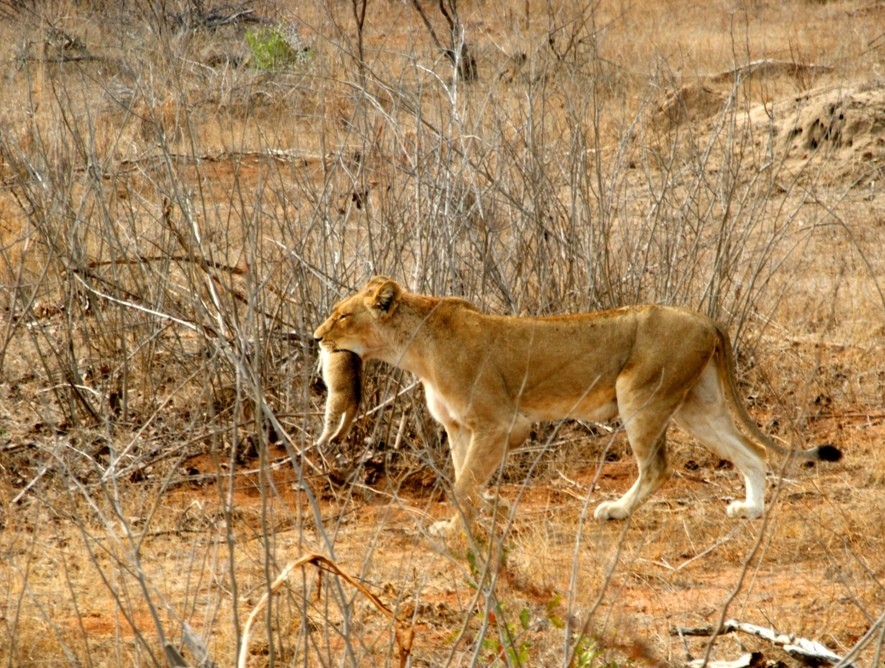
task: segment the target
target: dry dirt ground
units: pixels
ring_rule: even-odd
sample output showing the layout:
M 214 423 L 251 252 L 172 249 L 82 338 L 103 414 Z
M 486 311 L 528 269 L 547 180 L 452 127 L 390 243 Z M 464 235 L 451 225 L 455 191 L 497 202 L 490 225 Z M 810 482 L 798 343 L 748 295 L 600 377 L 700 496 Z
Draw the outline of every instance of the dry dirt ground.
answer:
M 820 642 L 864 668 L 885 664 L 885 277 L 885 78 L 870 76 L 810 87 L 757 104 L 740 122 L 759 125 L 758 145 L 773 145 L 784 164 L 784 198 L 796 196 L 791 176 L 819 201 L 840 192 L 829 222 L 807 247 L 808 256 L 784 259 L 795 300 L 783 299 L 764 316 L 773 323 L 741 362 L 743 388 L 755 420 L 781 440 L 803 444 L 833 443 L 845 453 L 838 464 L 801 465 L 772 458 L 765 519 L 741 522 L 725 518 L 725 505 L 744 491 L 735 469 L 672 429 L 672 479 L 626 523 L 596 523 L 591 514 L 596 504 L 624 492 L 636 472 L 624 435 L 614 426 L 569 423 L 539 427 L 528 444 L 513 453 L 490 489 L 506 502 L 476 535 L 442 542 L 426 534 L 430 523 L 453 512 L 446 496 L 447 455 L 437 427 L 427 426 L 431 438 L 401 425 L 422 399 L 410 378 L 392 377 L 381 399 L 403 393 L 381 411 L 370 400 L 348 446 L 320 453 L 309 444 L 319 433 L 324 394 L 314 381 L 298 419 L 283 420 L 304 456 L 282 446 L 234 451 L 200 431 L 215 418 L 206 405 L 173 406 L 184 427 L 163 422 L 162 416 L 119 430 L 107 444 L 108 425 L 51 423 L 57 387 L 70 381 L 45 366 L 44 332 L 64 332 L 65 315 L 52 300 L 34 305 L 27 322 L 5 346 L 0 387 L 0 663 L 11 666 L 235 665 L 249 612 L 259 609 L 246 645 L 245 665 L 399 665 L 405 647 L 411 666 L 563 666 L 681 666 L 693 659 L 730 660 L 754 651 L 753 665 L 803 665 L 775 643 L 736 631 L 713 638 L 686 631 L 715 628 L 728 617 Z M 667 131 L 688 122 L 707 129 L 728 94 L 714 72 L 660 100 L 656 122 Z M 201 174 L 220 188 L 257 184 L 264 176 L 261 157 L 209 163 Z M 110 449 L 149 443 L 152 465 L 125 475 L 98 474 L 87 459 L 108 463 Z M 3 236 L 25 215 L 12 197 L 16 177 L 4 165 Z M 298 566 L 263 606 L 263 596 L 286 565 L 313 553 L 329 560 Z M 748 74 L 760 78 L 784 76 L 780 59 Z M 881 1 L 860 8 L 885 26 Z M 163 382 L 172 388 L 183 369 L 171 363 Z M 12 333 L 15 305 L 9 304 L 0 325 Z

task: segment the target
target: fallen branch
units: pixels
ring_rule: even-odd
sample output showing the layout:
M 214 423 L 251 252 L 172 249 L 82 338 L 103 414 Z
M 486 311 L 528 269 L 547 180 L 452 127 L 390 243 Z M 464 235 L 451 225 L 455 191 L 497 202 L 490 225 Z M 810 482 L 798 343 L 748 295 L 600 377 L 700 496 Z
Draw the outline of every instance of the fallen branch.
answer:
M 718 635 L 739 631 L 753 635 L 769 641 L 778 646 L 795 658 L 807 663 L 816 664 L 823 662 L 833 664 L 839 664 L 846 668 L 853 668 L 853 664 L 849 663 L 841 664 L 843 659 L 821 643 L 791 634 L 783 634 L 772 629 L 732 619 L 724 621 Z M 677 627 L 671 631 L 671 635 L 688 636 L 710 636 L 717 632 L 711 625 L 703 627 Z M 739 664 L 749 666 L 754 664 Z M 739 665 L 734 663 L 728 665 Z
M 754 652 L 741 655 L 738 659 L 731 661 L 706 661 L 703 659 L 692 660 L 687 664 L 688 668 L 763 668 L 766 664 L 763 654 L 760 652 Z
M 396 623 L 395 639 L 399 650 L 400 668 L 406 666 L 411 650 L 414 634 L 414 626 L 409 626 L 361 583 L 343 571 L 332 561 L 318 554 L 309 554 L 289 563 L 275 580 L 264 594 L 250 614 L 243 629 L 243 635 L 237 664 L 237 668 L 246 668 L 251 630 L 254 623 L 258 616 L 267 604 L 269 597 L 281 587 L 294 569 L 311 564 L 321 569 L 325 568 L 336 574 L 354 587 L 361 593 L 383 614 Z

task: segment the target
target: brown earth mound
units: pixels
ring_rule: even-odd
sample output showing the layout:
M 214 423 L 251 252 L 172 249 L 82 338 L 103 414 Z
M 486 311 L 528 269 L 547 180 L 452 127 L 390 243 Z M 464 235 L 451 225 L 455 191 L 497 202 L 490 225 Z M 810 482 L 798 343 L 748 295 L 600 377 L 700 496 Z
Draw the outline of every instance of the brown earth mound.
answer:
M 781 132 L 780 147 L 794 157 L 808 158 L 816 154 L 833 155 L 848 160 L 881 161 L 885 154 L 885 81 L 875 87 L 871 86 L 856 90 L 840 90 L 811 94 L 797 101 L 797 111 L 794 123 L 787 123 Z
M 843 181 L 848 185 L 872 185 L 885 167 L 885 81 L 876 80 L 849 87 L 824 87 L 769 103 L 757 105 L 748 112 L 747 120 L 757 139 L 757 147 L 767 156 L 773 151 L 775 158 L 784 160 L 789 171 L 797 171 L 809 166 L 823 169 L 829 180 Z M 716 118 L 720 113 L 728 113 L 728 96 L 707 82 L 683 86 L 666 97 L 656 109 L 655 122 L 660 128 L 671 128 L 684 123 Z
M 885 82 L 875 81 L 851 88 L 827 88 L 810 91 L 797 98 L 781 101 L 772 106 L 758 107 L 750 112 L 750 121 L 755 126 L 773 124 L 776 155 L 786 160 L 789 167 L 800 168 L 810 163 L 820 164 L 825 161 L 828 175 L 872 183 L 885 166 Z

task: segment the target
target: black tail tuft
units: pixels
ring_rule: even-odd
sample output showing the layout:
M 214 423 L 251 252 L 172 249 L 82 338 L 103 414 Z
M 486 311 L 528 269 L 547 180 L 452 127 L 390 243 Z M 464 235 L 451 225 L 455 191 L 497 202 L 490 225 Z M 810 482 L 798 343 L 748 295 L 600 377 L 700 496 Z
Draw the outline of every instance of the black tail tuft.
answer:
M 833 462 L 839 461 L 842 457 L 842 453 L 840 449 L 830 444 L 827 444 L 816 447 L 817 458 L 822 461 Z

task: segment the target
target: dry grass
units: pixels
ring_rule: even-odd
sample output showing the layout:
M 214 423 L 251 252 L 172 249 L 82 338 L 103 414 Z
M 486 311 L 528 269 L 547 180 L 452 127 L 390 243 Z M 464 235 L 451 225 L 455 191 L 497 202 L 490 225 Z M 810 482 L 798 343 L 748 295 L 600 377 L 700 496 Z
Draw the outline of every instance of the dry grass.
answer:
M 300 572 L 273 596 L 253 627 L 247 665 L 400 665 L 397 632 L 414 632 L 410 665 L 677 665 L 706 654 L 709 639 L 679 639 L 673 629 L 716 624 L 727 615 L 821 641 L 865 667 L 877 665 L 883 649 L 885 437 L 885 196 L 881 187 L 885 157 L 885 9 L 875 1 L 688 4 L 684 2 L 461 3 L 457 8 L 479 79 L 460 79 L 410 3 L 369 4 L 360 45 L 352 3 L 246 2 L 236 22 L 229 2 L 0 2 L 4 94 L 0 108 L 0 469 L 0 662 L 7 666 L 118 665 L 235 665 L 247 617 L 288 563 L 313 552 L 331 560 L 394 611 L 393 621 L 333 573 Z M 817 468 L 771 467 L 771 510 L 763 523 L 725 520 L 725 501 L 741 492 L 734 470 L 674 432 L 674 477 L 628 524 L 597 524 L 588 517 L 595 504 L 626 489 L 634 469 L 622 434 L 587 425 L 544 426 L 503 466 L 496 487 L 511 505 L 481 542 L 440 546 L 424 533 L 431 520 L 446 514 L 447 451 L 411 377 L 368 363 L 363 416 L 343 449 L 318 452 L 323 400 L 310 333 L 340 296 L 382 271 L 420 290 L 458 294 L 496 311 L 542 313 L 654 300 L 693 306 L 727 322 L 738 345 L 742 388 L 754 416 L 774 436 L 799 444 L 832 441 L 847 453 L 844 463 Z M 292 64 L 273 72 L 251 67 L 245 34 L 259 16 L 284 29 L 294 47 Z M 763 642 L 729 634 L 715 640 L 711 657 L 730 658 L 759 648 L 768 660 L 793 660 Z M 450 39 L 445 19 L 430 3 L 424 7 L 441 44 Z

